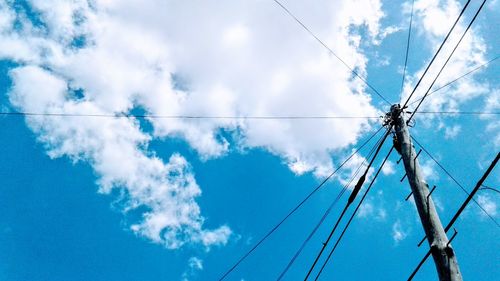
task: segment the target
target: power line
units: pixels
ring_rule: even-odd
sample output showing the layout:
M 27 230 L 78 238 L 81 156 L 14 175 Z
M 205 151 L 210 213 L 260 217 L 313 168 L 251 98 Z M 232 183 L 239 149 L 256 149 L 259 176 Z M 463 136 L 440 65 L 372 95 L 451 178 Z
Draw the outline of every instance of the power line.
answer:
M 424 257 L 419 263 L 408 279 L 407 281 L 411 281 L 421 267 L 425 262 L 430 255 L 431 255 L 431 251 L 429 250 Z
M 410 18 L 408 34 L 407 38 L 406 51 L 405 56 L 405 60 L 404 65 L 402 78 L 401 85 L 400 95 L 402 95 L 405 78 L 407 65 L 408 59 L 410 42 L 411 36 L 412 24 L 414 8 L 414 0 L 412 2 L 412 4 Z
M 185 115 L 151 115 L 147 114 L 143 115 L 139 114 L 91 114 L 81 113 L 83 114 L 75 113 L 44 113 L 22 112 L 0 112 L 0 115 L 7 116 L 33 116 L 56 117 L 87 117 L 110 118 L 131 118 L 144 119 L 148 118 L 155 119 L 233 119 L 250 120 L 254 119 L 259 120 L 299 120 L 303 119 L 305 120 L 312 119 L 310 120 L 319 119 L 380 119 L 380 116 L 304 116 L 217 116 Z M 472 112 L 450 111 L 420 111 L 416 114 L 458 114 L 481 115 L 500 115 L 500 112 Z M 407 113 L 412 113 L 412 111 L 407 111 Z
M 445 229 L 446 233 L 452 226 L 466 207 L 471 200 L 474 200 L 473 197 L 475 194 L 480 188 L 480 187 L 484 181 L 496 165 L 500 157 L 500 153 L 497 153 L 496 157 L 495 158 L 481 178 L 477 183 L 473 190 L 469 195 L 462 205 L 460 207 L 448 224 Z M 424 257 L 417 266 L 408 279 L 408 281 L 412 280 L 413 278 L 421 267 L 425 262 L 430 255 L 431 253 L 431 249 L 429 249 L 429 250 Z
M 304 280 L 307 280 L 310 275 L 314 269 L 322 254 L 327 246 L 335 231 L 346 212 L 349 207 L 353 202 L 355 198 L 359 192 L 366 178 L 367 174 L 378 154 L 387 137 L 390 133 L 392 126 L 389 126 L 387 130 L 383 137 L 379 143 L 375 152 L 372 158 L 363 175 L 359 179 L 351 193 L 346 205 L 343 210 L 336 222 L 334 226 L 315 259 L 308 272 Z
M 366 190 L 356 208 L 352 214 L 350 218 L 336 242 L 334 246 L 330 252 L 326 260 L 325 260 L 316 277 L 315 280 L 318 280 L 321 274 L 332 255 L 340 242 L 355 216 L 357 212 L 367 195 L 374 183 L 377 177 L 388 159 L 394 148 L 392 145 L 389 151 L 376 173 L 370 184 Z
M 353 175 L 348 182 L 344 185 L 342 189 L 337 196 L 332 202 L 325 212 L 321 218 L 310 233 L 303 242 L 299 248 L 295 253 L 285 268 L 278 277 L 278 281 L 282 279 L 291 267 L 295 261 L 309 242 L 319 228 L 323 223 L 326 218 L 350 185 L 356 177 L 363 166 L 367 162 L 364 160 L 358 167 Z M 367 157 L 370 158 L 373 153 L 378 145 L 382 138 L 380 138 L 375 144 L 370 151 Z
M 454 23 L 446 36 L 440 46 L 427 66 L 417 83 L 412 91 L 404 104 L 401 108 L 403 109 L 405 108 L 418 87 L 422 81 L 427 72 L 439 53 L 452 32 L 468 6 L 471 1 L 472 0 L 468 0 Z
M 345 185 L 334 200 L 330 205 L 321 218 L 315 226 L 309 235 L 308 235 L 299 248 L 292 257 L 288 263 L 283 271 L 282 271 L 277 279 L 278 281 L 282 279 L 289 270 L 295 261 L 301 253 L 305 247 L 311 239 L 322 224 L 333 208 L 345 192 L 347 186 L 351 183 L 354 178 L 353 176 L 349 182 L 349 183 Z
M 304 281 L 306 281 L 309 277 L 320 258 L 327 246 L 334 233 L 343 217 L 345 214 L 351 203 L 348 202 L 342 211 L 330 233 L 325 242 L 322 243 L 322 247 L 318 253 L 305 278 Z
M 383 127 L 381 127 L 374 133 L 355 151 L 347 158 L 330 174 L 317 186 L 296 206 L 278 223 L 269 231 L 248 251 L 230 268 L 229 268 L 219 280 L 220 281 L 224 279 L 242 262 L 256 249 L 272 234 L 294 213 L 313 195 L 329 180 L 357 153 L 375 136 L 381 131 Z
M 291 267 L 297 258 L 311 239 L 322 224 L 333 208 L 346 191 L 348 186 L 350 185 L 359 171 L 361 167 L 362 166 L 360 166 L 353 177 L 352 177 L 348 183 L 344 185 L 344 186 L 337 196 L 330 205 L 321 218 L 315 226 L 311 232 L 306 238 L 286 266 L 277 279 L 277 280 L 281 280 L 285 275 Z
M 469 196 L 470 194 L 464 187 L 464 186 L 457 181 L 455 177 L 451 175 L 451 174 L 444 166 L 439 163 L 436 158 L 432 156 L 430 152 L 419 142 L 417 141 L 415 137 L 411 136 L 411 137 L 415 142 L 442 170 L 459 186 L 461 190 Z M 500 224 L 477 202 L 473 197 L 472 200 L 499 228 Z M 425 241 L 425 236 L 424 239 Z
M 310 120 L 319 119 L 379 119 L 382 117 L 370 116 L 212 116 L 190 115 L 160 115 L 138 114 L 107 114 L 63 113 L 46 113 L 24 112 L 0 112 L 0 115 L 7 116 L 37 116 L 60 117 L 87 117 L 110 118 L 133 118 L 144 119 L 148 118 L 155 119 L 222 119 L 261 120 L 296 120 L 305 119 L 303 120 L 312 119 Z
M 500 157 L 500 151 L 496 156 L 489 168 L 487 170 L 476 185 L 472 191 L 468 196 L 468 197 L 464 202 L 457 212 L 453 217 L 445 228 L 446 233 L 449 229 L 450 229 L 457 219 L 458 217 L 463 211 L 468 204 L 473 198 L 475 194 L 479 189 L 482 184 L 496 165 Z
M 500 115 L 500 112 L 483 112 L 463 111 L 421 111 L 417 112 L 413 111 L 414 113 L 421 114 L 433 114 L 452 115 Z M 412 111 L 407 111 L 407 113 L 412 113 Z
M 464 32 L 450 54 L 445 62 L 439 71 L 435 78 L 418 104 L 411 115 L 410 116 L 407 121 L 408 122 L 410 121 L 427 96 L 433 86 L 437 80 L 449 61 L 460 44 L 470 28 L 474 22 L 484 6 L 487 0 L 483 0 L 482 4 L 481 5 L 477 11 Z
M 384 101 L 389 105 L 391 105 L 391 103 L 380 93 L 366 80 L 356 71 L 351 67 L 318 37 L 299 19 L 287 8 L 279 1 L 277 0 L 272 0 L 279 6 L 291 17 L 305 30 L 330 53 L 335 57 L 353 74 L 371 89 Z
M 436 89 L 430 92 L 427 96 L 429 96 L 443 89 L 444 88 L 448 87 L 459 80 L 483 68 L 500 58 L 500 56 L 498 56 L 488 61 L 487 62 L 475 67 L 469 71 L 458 77 L 448 82 Z M 412 105 L 422 100 L 423 96 L 408 104 L 408 106 Z
M 145 119 L 149 118 L 154 119 L 222 119 L 249 120 L 307 120 L 350 119 L 381 119 L 381 116 L 303 116 L 224 116 L 180 115 L 160 115 L 138 114 L 108 114 L 64 113 L 45 113 L 23 112 L 0 112 L 0 116 L 32 116 L 55 117 L 85 117 L 108 118 L 130 118 Z M 470 111 L 466 112 L 462 111 L 418 111 L 417 114 L 447 114 L 454 115 L 452 114 L 473 115 L 500 115 L 500 112 L 474 112 Z M 412 113 L 412 111 L 405 111 L 408 113 Z

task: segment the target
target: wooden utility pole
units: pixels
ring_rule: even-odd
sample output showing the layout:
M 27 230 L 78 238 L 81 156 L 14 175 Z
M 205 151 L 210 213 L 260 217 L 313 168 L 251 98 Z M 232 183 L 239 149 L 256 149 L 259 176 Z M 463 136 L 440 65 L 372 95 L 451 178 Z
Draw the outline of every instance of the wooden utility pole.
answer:
M 456 256 L 449 242 L 443 227 L 437 213 L 432 199 L 429 192 L 428 184 L 424 181 L 418 159 L 411 141 L 409 132 L 404 115 L 399 105 L 393 105 L 391 108 L 391 115 L 396 134 L 397 147 L 402 157 L 407 176 L 414 198 L 415 202 L 430 248 L 437 270 L 440 281 L 462 281 L 462 277 L 459 268 Z

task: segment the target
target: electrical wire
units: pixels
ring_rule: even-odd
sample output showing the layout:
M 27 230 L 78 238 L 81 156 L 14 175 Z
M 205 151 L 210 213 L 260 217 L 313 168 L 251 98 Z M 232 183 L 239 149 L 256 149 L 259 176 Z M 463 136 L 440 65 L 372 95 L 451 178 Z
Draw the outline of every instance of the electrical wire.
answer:
M 250 120 L 254 119 L 259 120 L 278 120 L 317 119 L 380 119 L 380 116 L 308 116 L 211 116 L 189 115 L 160 115 L 138 114 L 90 114 L 68 113 L 46 113 L 24 112 L 9 112 L 5 111 L 0 113 L 0 115 L 9 116 L 38 116 L 61 117 L 89 117 L 112 118 L 133 118 L 144 119 L 148 118 L 155 119 L 233 119 Z
M 382 117 L 370 116 L 208 116 L 186 115 L 160 115 L 138 114 L 90 114 L 56 113 L 43 113 L 21 112 L 0 112 L 0 116 L 34 116 L 57 117 L 86 117 L 109 118 L 118 118 L 157 119 L 225 119 L 248 120 L 297 120 L 346 119 L 379 119 Z M 500 115 L 500 112 L 480 112 L 446 111 L 418 111 L 417 114 L 447 114 L 451 115 L 455 114 L 470 115 Z M 412 113 L 412 111 L 405 111 L 408 113 Z
M 405 109 L 407 105 L 411 98 L 422 81 L 427 72 L 442 49 L 442 48 L 452 32 L 456 26 L 458 22 L 464 13 L 469 4 L 470 4 L 471 0 L 468 0 L 457 18 L 446 36 L 438 49 L 429 63 L 412 91 L 402 107 L 400 108 Z
M 309 277 L 321 256 L 327 246 L 335 231 L 346 212 L 349 207 L 352 203 L 359 192 L 363 184 L 367 174 L 378 154 L 387 137 L 391 133 L 392 126 L 389 126 L 386 132 L 381 140 L 378 145 L 373 157 L 372 158 L 364 173 L 360 178 L 352 191 L 347 203 L 339 217 L 336 222 L 332 230 L 323 245 L 310 268 L 304 280 L 307 280 Z
M 474 22 L 484 6 L 487 0 L 483 0 L 482 4 L 476 12 L 474 16 L 465 30 L 457 43 L 436 76 L 424 95 L 410 116 L 407 121 L 408 122 L 412 119 L 415 113 L 421 105 L 425 99 L 428 95 L 433 86 L 452 57 L 454 53 L 460 44 L 470 28 Z
M 374 177 L 367 188 L 356 208 L 352 214 L 350 218 L 336 242 L 334 246 L 330 252 L 327 258 L 324 262 L 317 275 L 314 280 L 318 280 L 325 267 L 341 240 L 351 223 L 355 216 L 357 212 L 367 195 L 374 183 L 376 179 L 386 162 L 390 156 L 394 148 L 392 145 L 389 151 L 376 173 Z
M 466 207 L 471 200 L 473 200 L 473 197 L 480 187 L 484 181 L 489 175 L 498 162 L 500 158 L 500 153 L 497 153 L 495 158 L 476 185 L 471 193 L 460 207 L 443 231 L 447 232 L 452 226 Z M 415 275 L 431 254 L 431 250 L 430 248 L 424 257 L 419 263 L 410 276 L 409 275 L 408 281 L 412 280 Z
M 437 160 L 436 158 L 431 155 L 431 154 L 415 137 L 411 136 L 411 137 L 415 142 L 442 170 L 459 186 L 462 191 L 468 195 L 470 195 L 470 193 L 465 189 L 463 185 L 458 182 L 455 177 L 451 175 L 449 171 L 442 165 Z M 472 200 L 499 228 L 500 226 L 500 225 L 493 216 L 488 213 L 473 197 Z
M 417 114 L 432 114 L 451 115 L 500 115 L 500 112 L 482 112 L 462 111 L 418 111 Z M 411 111 L 407 111 L 407 113 L 411 113 Z
M 351 183 L 354 178 L 354 176 L 349 182 L 348 184 L 344 186 L 333 202 L 330 205 L 325 212 L 321 218 L 310 233 L 303 242 L 299 248 L 292 257 L 288 263 L 283 271 L 282 271 L 277 279 L 278 281 L 282 279 L 286 274 L 289 270 L 295 261 L 309 242 L 319 228 L 323 223 L 326 218 L 330 213 L 333 208 L 345 192 L 347 186 Z
M 282 271 L 277 279 L 278 281 L 282 279 L 289 270 L 295 261 L 309 242 L 331 211 L 336 204 L 343 195 L 358 173 L 362 165 L 360 166 L 353 177 L 349 181 L 342 189 L 327 209 L 321 218 L 310 233 L 303 242 L 299 248 L 292 257 L 288 263 L 283 271 Z
M 268 238 L 272 234 L 294 213 L 308 200 L 329 180 L 357 153 L 374 137 L 381 131 L 383 127 L 380 127 L 376 132 L 372 134 L 369 138 L 362 143 L 362 145 L 347 158 L 330 174 L 317 186 L 301 201 L 279 222 L 269 231 L 248 251 L 234 264 L 223 274 L 219 281 L 224 279 L 240 264 Z
M 408 34 L 407 39 L 406 50 L 405 55 L 405 59 L 403 71 L 402 79 L 401 83 L 400 96 L 402 95 L 403 91 L 404 84 L 406 72 L 407 65 L 409 52 L 410 42 L 411 37 L 412 25 L 414 9 L 414 0 L 412 2 L 412 4 L 410 18 Z
M 341 58 L 329 47 L 310 30 L 306 25 L 278 0 L 272 0 L 280 7 L 292 18 L 307 32 L 318 42 L 330 53 L 336 58 L 353 74 L 371 89 L 384 101 L 389 105 L 391 105 L 391 103 L 366 80 L 356 71 L 351 67 Z
M 332 202 L 325 212 L 321 218 L 310 233 L 303 242 L 299 248 L 295 253 L 285 268 L 281 273 L 277 279 L 278 281 L 282 279 L 289 270 L 295 261 L 309 242 L 331 211 L 357 176 L 363 166 L 367 164 L 365 159 L 358 167 L 353 175 L 348 182 L 344 185 L 342 189 L 337 196 Z M 380 138 L 375 144 L 370 151 L 367 158 L 370 158 L 373 153 L 378 145 L 382 138 Z
M 436 89 L 430 92 L 427 96 L 429 96 L 447 87 L 448 87 L 459 80 L 487 66 L 491 63 L 495 61 L 500 58 L 500 56 L 498 56 L 488 61 L 487 62 L 475 67 L 469 71 L 454 79 L 448 82 Z M 408 106 L 412 105 L 418 102 L 423 99 L 423 96 L 408 104 Z

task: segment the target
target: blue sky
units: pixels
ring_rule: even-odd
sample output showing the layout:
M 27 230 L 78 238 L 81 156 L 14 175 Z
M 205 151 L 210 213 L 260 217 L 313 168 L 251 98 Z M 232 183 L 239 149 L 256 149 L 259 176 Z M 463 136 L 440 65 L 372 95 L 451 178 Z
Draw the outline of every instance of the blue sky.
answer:
M 201 120 L 1 116 L 0 201 L 0 280 L 216 280 L 365 139 L 379 127 L 380 119 L 310 120 Z M 156 115 L 244 116 L 378 116 L 389 108 L 272 1 L 211 2 L 139 1 L 0 1 L 0 109 L 4 112 L 95 114 L 141 113 Z M 410 187 L 398 180 L 405 174 L 393 154 L 321 277 L 325 280 L 399 280 L 407 278 L 429 247 L 415 247 L 424 234 L 412 202 L 404 202 Z M 399 98 L 410 2 L 374 1 L 317 1 L 310 3 L 283 1 L 309 28 L 388 99 L 395 103 Z M 500 128 L 497 116 L 484 116 L 420 114 L 411 132 L 468 191 L 472 189 L 500 148 Z M 374 144 L 371 143 L 232 273 L 227 280 L 274 280 Z M 473 203 L 455 224 L 458 234 L 453 243 L 465 280 L 495 280 L 499 275 L 500 229 Z M 407 96 L 465 1 L 419 1 L 415 1 L 414 23 L 403 97 Z M 497 61 L 431 96 L 422 106 L 422 111 L 500 111 L 499 66 Z M 498 55 L 499 1 L 489 1 L 436 85 L 440 86 Z M 467 196 L 426 154 L 419 156 L 429 184 L 439 186 L 432 194 L 442 221 L 446 224 Z M 348 198 L 342 198 L 284 278 L 301 281 Z M 483 189 L 475 198 L 498 222 L 499 194 Z M 434 265 L 429 260 L 414 280 L 436 280 Z M 473 1 L 456 34 L 461 33 L 481 1 Z M 500 185 L 498 167 L 484 183 L 495 188 Z M 379 165 L 391 142 L 387 142 L 375 164 Z M 441 56 L 435 61 L 439 67 L 447 57 Z M 436 75 L 438 68 L 430 69 L 429 79 Z M 445 55 L 451 50 L 451 44 L 442 50 Z

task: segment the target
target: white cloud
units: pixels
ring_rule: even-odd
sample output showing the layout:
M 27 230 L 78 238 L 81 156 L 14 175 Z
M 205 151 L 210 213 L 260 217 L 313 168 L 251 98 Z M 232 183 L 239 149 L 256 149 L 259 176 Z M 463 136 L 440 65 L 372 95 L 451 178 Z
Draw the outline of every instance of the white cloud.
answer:
M 385 56 L 378 58 L 377 62 L 376 62 L 378 66 L 387 66 L 391 64 L 391 60 L 390 57 L 386 56 Z
M 392 229 L 392 237 L 396 245 L 403 240 L 408 236 L 408 231 L 403 229 L 403 227 L 401 222 L 399 219 L 393 224 Z
M 384 206 L 383 191 L 379 191 L 374 197 L 368 197 L 360 207 L 357 214 L 358 218 L 366 218 L 373 219 L 379 221 L 385 221 L 387 216 L 387 212 Z
M 395 173 L 395 165 L 393 161 L 388 160 L 382 168 L 382 173 L 385 175 L 391 175 Z
M 27 117 L 28 124 L 33 131 L 38 134 L 38 138 L 46 147 L 51 157 L 67 156 L 76 161 L 89 161 L 99 177 L 100 192 L 109 194 L 114 187 L 122 190 L 127 194 L 125 212 L 142 207 L 146 209 L 142 215 L 142 220 L 130 226 L 133 231 L 169 248 L 177 248 L 186 243 L 200 243 L 208 247 L 212 245 L 225 244 L 231 232 L 226 225 L 214 230 L 206 230 L 202 228 L 203 220 L 198 206 L 194 200 L 201 193 L 188 164 L 182 156 L 174 153 L 166 163 L 146 150 L 150 137 L 142 132 L 137 121 L 123 118 L 41 117 Z M 66 81 L 39 67 L 31 66 L 14 68 L 11 73 L 14 84 L 10 97 L 12 104 L 28 112 L 58 112 L 94 114 L 106 113 L 91 101 L 75 101 L 68 97 Z
M 223 37 L 224 46 L 228 48 L 233 48 L 242 47 L 248 43 L 250 35 L 249 34 L 249 30 L 247 27 L 240 25 L 237 25 L 230 27 L 224 32 Z
M 196 257 L 191 257 L 189 260 L 189 267 L 196 270 L 203 270 L 203 261 L 200 259 Z
M 494 146 L 497 148 L 500 147 L 500 122 L 498 122 L 495 116 L 484 115 L 480 118 L 490 121 L 486 127 L 486 131 L 493 136 L 492 138 Z M 498 112 L 500 109 L 500 90 L 497 89 L 492 91 L 490 95 L 486 98 L 485 102 L 484 111 L 487 112 Z
M 358 211 L 357 217 L 362 218 L 367 218 L 374 219 L 378 221 L 384 221 L 387 217 L 387 212 L 381 205 L 377 206 L 375 206 L 374 202 L 370 201 L 368 201 L 363 203 Z
M 500 111 L 500 90 L 498 89 L 496 89 L 486 98 L 485 103 L 484 111 L 487 112 L 497 112 L 499 109 Z M 485 118 L 492 117 L 487 115 L 486 115 Z
M 442 212 L 445 210 L 445 207 L 443 203 L 439 197 L 434 194 L 432 195 L 432 199 L 435 205 L 436 209 Z M 429 187 L 429 191 L 430 191 L 432 187 Z
M 445 129 L 445 139 L 454 139 L 459 134 L 461 130 L 461 126 L 459 125 L 455 125 L 450 127 L 448 125 Z
M 417 38 L 425 39 L 422 42 L 429 42 L 429 59 L 437 50 L 462 8 L 461 4 L 454 0 L 443 0 L 439 1 L 417 0 L 415 4 L 415 14 L 414 21 Z M 487 46 L 480 34 L 479 27 L 473 26 L 466 35 L 434 86 L 435 89 L 467 72 L 475 66 L 486 62 Z M 437 111 L 454 111 L 459 110 L 461 105 L 473 99 L 486 95 L 490 91 L 488 83 L 481 83 L 473 79 L 477 72 L 457 81 L 445 90 L 430 95 L 422 105 L 420 110 Z M 414 95 L 412 101 L 422 96 L 428 88 L 461 36 L 465 30 L 468 20 L 463 20 L 459 23 L 422 81 L 421 85 Z M 428 61 L 423 64 L 422 68 L 409 78 L 404 87 L 403 102 L 408 96 L 427 65 Z M 418 117 L 423 118 L 434 119 L 432 115 Z M 414 103 L 411 107 L 417 106 Z
M 187 281 L 190 279 L 190 278 L 195 276 L 197 272 L 203 270 L 203 260 L 197 257 L 191 257 L 188 261 L 188 268 L 182 275 L 182 279 L 180 280 Z
M 488 6 L 490 9 L 494 10 L 498 4 L 500 2 L 497 0 L 491 0 L 493 1 L 489 1 Z
M 438 174 L 435 170 L 435 163 L 431 160 L 428 160 L 420 162 L 421 171 L 424 178 L 424 179 L 429 180 L 436 180 L 439 178 Z
M 394 33 L 398 32 L 403 29 L 402 28 L 397 26 L 387 26 L 389 27 L 385 27 L 381 32 L 379 32 L 377 37 L 374 41 L 375 46 L 376 45 L 380 45 L 385 38 L 390 35 Z
M 31 0 L 29 4 L 44 25 L 33 24 L 21 8 L 15 13 L 10 1 L 0 1 L 0 14 L 4 16 L 0 22 L 0 57 L 17 61 L 22 65 L 10 71 L 14 84 L 9 97 L 15 108 L 22 111 L 88 114 L 121 114 L 139 108 L 153 115 L 233 115 L 240 116 L 263 115 L 310 115 L 375 116 L 380 115 L 360 80 L 353 80 L 349 71 L 304 32 L 272 2 L 263 1 L 235 2 L 227 0 L 198 2 L 151 1 L 147 5 L 137 1 L 52 1 Z M 282 158 L 297 175 L 309 171 L 321 176 L 333 167 L 331 154 L 357 142 L 358 137 L 371 128 L 372 124 L 363 119 L 310 121 L 242 121 L 222 119 L 196 120 L 149 119 L 154 132 L 143 131 L 138 120 L 121 118 L 82 118 L 28 117 L 27 122 L 51 157 L 68 157 L 75 161 L 85 161 L 91 164 L 99 179 L 100 192 L 109 193 L 114 189 L 122 190 L 125 214 L 140 211 L 140 219 L 129 226 L 136 233 L 171 248 L 177 248 L 189 242 L 206 246 L 226 244 L 232 230 L 226 225 L 209 231 L 203 228 L 204 218 L 195 199 L 202 193 L 184 156 L 175 153 L 165 161 L 148 149 L 148 143 L 155 138 L 183 138 L 204 160 L 225 155 L 232 148 L 263 148 Z M 364 76 L 367 60 L 361 52 L 358 28 L 367 28 L 373 40 L 380 33 L 381 5 L 379 0 L 358 0 L 333 3 L 326 1 L 319 12 L 303 15 L 323 38 L 334 47 L 334 51 Z M 302 14 L 302 1 L 289 2 L 290 7 Z M 234 142 L 221 135 L 221 130 L 233 133 Z M 76 97 L 71 93 L 81 89 L 83 97 Z
M 363 203 L 359 209 L 358 214 L 357 214 L 359 218 L 365 218 L 372 214 L 373 214 L 374 208 L 374 207 L 372 203 L 367 201 L 368 202 Z
M 354 188 L 354 187 L 358 180 L 365 171 L 368 163 L 364 157 L 356 152 L 348 162 L 344 164 L 343 168 L 339 172 L 337 175 L 339 181 L 342 185 L 346 185 L 350 183 L 349 188 Z M 351 153 L 355 152 L 353 150 Z
M 497 215 L 497 205 L 495 201 L 488 196 L 486 195 L 480 195 L 476 198 L 480 206 L 481 205 L 488 214 L 494 217 Z M 482 217 L 486 217 L 487 215 L 481 210 L 479 210 L 480 214 Z
M 381 221 L 384 221 L 386 219 L 387 215 L 387 211 L 383 208 L 379 208 L 376 216 L 376 220 L 377 219 Z
M 165 1 L 155 0 L 145 4 L 140 1 L 97 0 L 92 2 L 80 1 L 29 0 L 45 26 L 34 26 L 22 12 L 15 13 L 9 1 L 0 0 L 0 58 L 14 60 L 23 65 L 11 71 L 14 86 L 10 94 L 11 103 L 19 110 L 37 112 L 60 112 L 86 114 L 120 114 L 138 108 L 155 115 L 203 115 L 226 116 L 299 115 L 379 116 L 376 105 L 359 80 L 353 79 L 349 71 L 288 17 L 271 1 Z M 185 158 L 176 153 L 166 160 L 161 159 L 147 148 L 152 139 L 183 139 L 205 160 L 226 155 L 231 149 L 262 148 L 282 158 L 291 170 L 298 174 L 313 172 L 318 176 L 327 174 L 347 146 L 355 143 L 374 124 L 362 119 L 342 120 L 280 120 L 252 121 L 220 119 L 198 120 L 149 119 L 154 132 L 145 132 L 136 119 L 28 117 L 27 122 L 52 157 L 68 157 L 75 161 L 85 161 L 91 164 L 99 178 L 100 192 L 107 193 L 119 188 L 125 195 L 124 213 L 145 208 L 139 220 L 130 226 L 134 232 L 169 248 L 177 248 L 186 243 L 195 243 L 207 246 L 225 244 L 232 231 L 227 225 L 211 230 L 203 228 L 204 218 L 195 199 L 202 193 Z M 324 1 L 313 7 L 302 1 L 287 1 L 288 6 L 342 58 L 362 75 L 366 74 L 367 58 L 361 51 L 361 36 L 358 29 L 366 29 L 373 43 L 398 29 L 391 27 L 381 29 L 380 21 L 384 16 L 380 0 Z M 450 0 L 445 7 L 418 0 L 415 9 L 423 21 L 418 22 L 432 43 L 443 33 L 436 21 L 457 14 L 457 4 Z M 454 77 L 466 67 L 484 61 L 485 45 L 474 30 L 450 64 L 448 74 Z M 428 106 L 433 109 L 452 108 L 486 91 L 486 86 L 464 79 L 453 87 L 454 91 L 433 100 Z M 345 181 L 365 158 L 356 156 L 340 180 Z M 83 90 L 83 97 L 77 98 L 70 94 L 77 89 Z M 231 132 L 234 141 L 221 135 L 221 131 Z M 84 38 L 82 46 L 74 46 L 75 39 Z
M 202 270 L 203 268 L 203 261 L 200 259 L 196 257 L 191 257 L 188 262 L 190 268 L 197 270 Z

